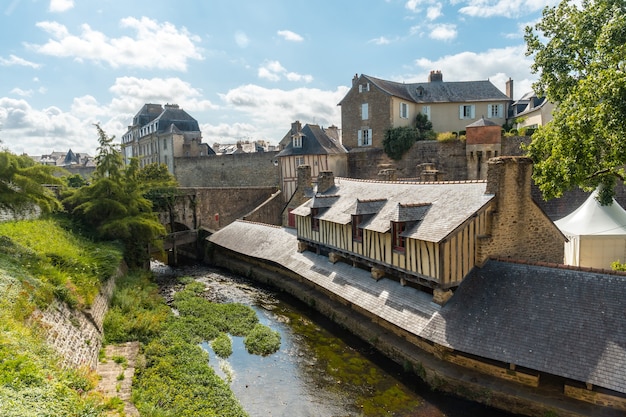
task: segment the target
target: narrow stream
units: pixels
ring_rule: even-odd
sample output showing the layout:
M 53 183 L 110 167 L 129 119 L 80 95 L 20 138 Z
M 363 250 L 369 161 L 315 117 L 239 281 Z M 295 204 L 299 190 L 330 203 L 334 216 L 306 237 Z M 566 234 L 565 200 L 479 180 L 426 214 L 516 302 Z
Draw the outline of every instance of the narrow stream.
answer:
M 434 392 L 420 381 L 417 376 L 403 372 L 401 367 L 379 354 L 366 343 L 342 329 L 297 300 L 263 287 L 242 277 L 206 266 L 171 268 L 153 263 L 153 269 L 166 292 L 174 291 L 175 287 L 167 286 L 170 277 L 190 276 L 206 284 L 209 298 L 219 302 L 234 302 L 250 305 L 257 313 L 261 322 L 281 333 L 281 349 L 274 354 L 265 357 L 248 354 L 241 337 L 233 337 L 233 353 L 226 361 L 216 357 L 208 343 L 203 343 L 203 348 L 209 352 L 211 366 L 230 386 L 242 405 L 251 417 L 418 417 L 458 417 L 462 416 L 485 417 L 512 417 L 512 415 L 477 404 Z

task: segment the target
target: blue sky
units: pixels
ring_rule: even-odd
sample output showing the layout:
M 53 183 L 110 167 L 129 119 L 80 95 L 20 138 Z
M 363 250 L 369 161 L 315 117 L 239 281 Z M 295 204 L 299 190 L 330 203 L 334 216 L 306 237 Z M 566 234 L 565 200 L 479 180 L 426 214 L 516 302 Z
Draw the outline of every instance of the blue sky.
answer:
M 264 139 L 276 145 L 294 121 L 341 126 L 339 102 L 347 92 L 353 76 L 358 73 L 401 82 L 426 82 L 429 70 L 441 70 L 445 81 L 490 80 L 504 92 L 506 79 L 513 78 L 516 98 L 529 91 L 537 76 L 529 71 L 533 59 L 525 56 L 524 27 L 536 23 L 544 6 L 556 4 L 556 0 L 316 0 L 163 1 L 159 0 L 4 0 L 0 1 L 0 145 L 16 153 L 39 155 L 59 151 L 97 153 L 96 122 L 119 140 L 143 103 L 176 103 L 199 121 L 205 143 Z

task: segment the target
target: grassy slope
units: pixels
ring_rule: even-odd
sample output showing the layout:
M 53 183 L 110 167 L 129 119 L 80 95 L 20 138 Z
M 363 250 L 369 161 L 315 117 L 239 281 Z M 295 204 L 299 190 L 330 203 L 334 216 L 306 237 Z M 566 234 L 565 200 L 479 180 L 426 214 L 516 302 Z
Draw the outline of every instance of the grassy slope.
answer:
M 101 397 L 91 391 L 97 380 L 94 374 L 86 370 L 65 370 L 60 367 L 61 360 L 46 344 L 41 330 L 27 319 L 36 307 L 45 308 L 56 296 L 74 306 L 88 306 L 93 300 L 98 291 L 100 280 L 110 275 L 120 262 L 121 254 L 114 246 L 96 245 L 65 230 L 54 219 L 0 223 L 0 319 L 0 416 L 96 416 L 103 415 L 106 405 Z

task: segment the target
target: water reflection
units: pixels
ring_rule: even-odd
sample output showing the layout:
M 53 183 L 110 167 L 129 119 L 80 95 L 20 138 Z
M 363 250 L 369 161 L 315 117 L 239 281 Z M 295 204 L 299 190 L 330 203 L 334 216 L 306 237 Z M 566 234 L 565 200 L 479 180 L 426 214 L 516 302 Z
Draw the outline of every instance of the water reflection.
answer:
M 162 277 L 170 275 L 191 276 L 205 284 L 210 298 L 220 302 L 237 302 L 249 305 L 257 311 L 260 321 L 281 334 L 281 349 L 276 353 L 266 357 L 248 354 L 241 337 L 233 337 L 233 354 L 226 360 L 217 358 L 207 343 L 202 345 L 209 353 L 211 366 L 225 380 L 229 381 L 233 391 L 251 417 L 281 416 L 288 417 L 336 417 L 353 416 L 376 417 L 380 416 L 407 417 L 509 416 L 480 405 L 437 394 L 421 383 L 416 376 L 403 373 L 399 366 L 376 353 L 364 342 L 346 332 L 297 301 L 265 289 L 238 276 L 204 266 L 170 269 L 161 265 L 152 269 Z

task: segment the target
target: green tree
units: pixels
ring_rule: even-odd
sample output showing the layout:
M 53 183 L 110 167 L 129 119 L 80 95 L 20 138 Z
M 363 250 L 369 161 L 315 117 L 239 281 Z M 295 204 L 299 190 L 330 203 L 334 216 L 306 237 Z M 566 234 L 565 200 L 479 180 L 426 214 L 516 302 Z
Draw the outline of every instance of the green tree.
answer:
M 113 143 L 114 137 L 108 137 L 98 124 L 96 126 L 99 136 L 98 154 L 95 159 L 97 164 L 90 184 L 74 191 L 63 201 L 70 211 L 85 224 L 95 231 L 98 237 L 103 239 L 120 240 L 124 244 L 126 262 L 132 266 L 142 266 L 149 260 L 148 249 L 150 245 L 158 247 L 161 242 L 159 238 L 165 234 L 165 229 L 161 224 L 152 209 L 152 202 L 145 197 L 146 187 L 142 184 L 138 161 L 133 158 L 128 166 L 124 167 L 123 160 L 117 145 Z
M 527 147 L 529 156 L 535 161 L 533 178 L 547 199 L 561 196 L 563 192 L 577 186 L 588 191 L 599 188 L 599 201 L 603 204 L 611 203 L 617 181 L 625 181 L 624 166 L 626 162 L 626 72 L 626 3 L 622 0 L 584 0 L 579 6 L 568 0 L 564 0 L 558 6 L 546 8 L 540 21 L 532 27 L 526 27 L 527 55 L 534 55 L 533 72 L 540 74 L 534 87 L 538 95 L 544 95 L 557 105 L 552 121 L 534 132 L 532 143 Z
M 432 124 L 426 115 L 419 113 L 416 117 L 414 127 L 409 126 L 390 128 L 385 131 L 385 135 L 383 139 L 383 149 L 388 156 L 395 160 L 400 160 L 405 153 L 411 148 L 416 141 L 430 139 L 434 138 L 434 133 L 432 130 Z
M 55 195 L 47 185 L 62 185 L 62 180 L 54 175 L 63 171 L 57 167 L 38 164 L 31 158 L 25 155 L 18 156 L 6 150 L 0 152 L 0 208 L 18 214 L 30 209 L 35 205 L 39 207 L 43 213 L 47 213 L 57 210 L 62 207 Z

